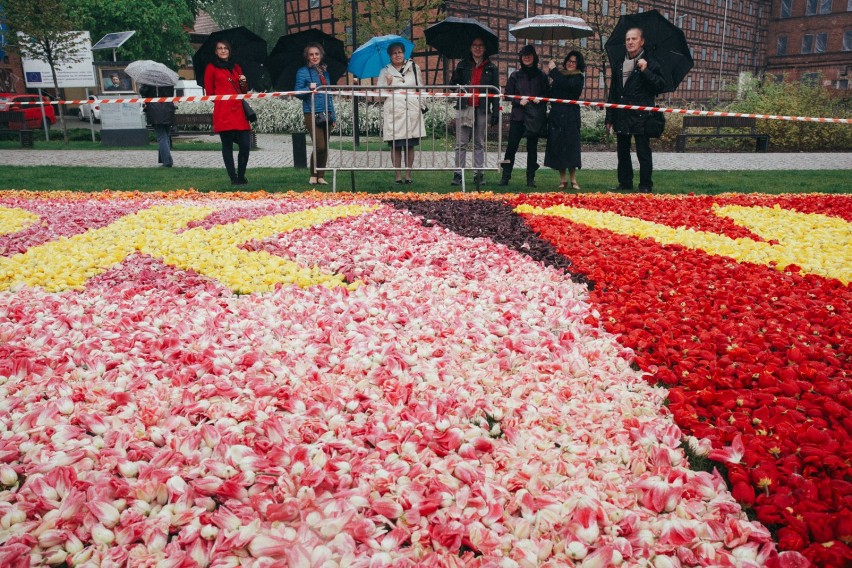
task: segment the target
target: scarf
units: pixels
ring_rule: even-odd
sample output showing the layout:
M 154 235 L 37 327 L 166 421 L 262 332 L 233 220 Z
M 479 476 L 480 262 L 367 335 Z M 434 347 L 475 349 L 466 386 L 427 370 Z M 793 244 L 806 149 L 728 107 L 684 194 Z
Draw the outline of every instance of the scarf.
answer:
M 231 70 L 233 70 L 234 66 L 234 62 L 231 60 L 223 60 L 217 57 L 213 61 L 213 65 L 216 67 Z
M 582 75 L 582 72 L 576 69 L 572 70 L 562 68 L 558 71 L 564 76 Z
M 636 56 L 632 58 L 627 54 L 625 55 L 625 59 L 622 70 L 622 85 L 624 86 L 628 80 L 630 75 L 633 73 L 635 66 L 636 61 L 644 55 L 644 48 Z

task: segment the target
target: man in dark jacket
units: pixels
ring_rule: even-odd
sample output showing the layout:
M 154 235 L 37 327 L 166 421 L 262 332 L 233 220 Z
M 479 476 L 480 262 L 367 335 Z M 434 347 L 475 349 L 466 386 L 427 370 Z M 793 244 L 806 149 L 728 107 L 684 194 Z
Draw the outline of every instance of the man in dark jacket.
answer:
M 482 184 L 484 180 L 483 172 L 485 151 L 486 125 L 497 126 L 499 117 L 499 97 L 488 98 L 484 95 L 499 95 L 498 67 L 488 59 L 485 50 L 485 41 L 480 38 L 476 38 L 471 42 L 470 55 L 459 62 L 452 75 L 450 85 L 480 85 L 494 87 L 487 89 L 472 89 L 473 97 L 458 97 L 456 125 L 455 165 L 458 169 L 455 173 L 451 184 L 457 186 L 462 184 L 462 168 L 466 166 L 466 153 L 472 136 L 474 143 L 474 152 L 473 163 L 475 170 L 474 181 L 477 186 Z
M 642 29 L 637 27 L 628 30 L 625 37 L 626 55 L 621 64 L 614 64 L 608 100 L 611 103 L 646 106 L 654 106 L 654 97 L 665 89 L 665 81 L 660 65 L 646 54 L 644 48 L 645 41 Z M 640 167 L 639 192 L 651 192 L 653 187 L 652 176 L 653 169 L 650 137 L 646 131 L 646 126 L 654 113 L 649 111 L 624 110 L 607 108 L 605 121 L 606 127 L 611 133 L 614 129 L 617 136 L 618 186 L 612 189 L 616 191 L 633 191 L 633 170 L 630 153 L 632 136 L 636 143 L 636 152 Z
M 175 121 L 176 108 L 173 102 L 154 102 L 143 105 L 148 124 L 153 126 L 158 145 L 158 161 L 165 167 L 173 167 L 173 160 L 171 154 L 171 147 L 170 130 Z M 141 96 L 145 98 L 168 97 L 174 96 L 174 87 L 156 87 L 148 85 L 140 85 L 139 90 Z

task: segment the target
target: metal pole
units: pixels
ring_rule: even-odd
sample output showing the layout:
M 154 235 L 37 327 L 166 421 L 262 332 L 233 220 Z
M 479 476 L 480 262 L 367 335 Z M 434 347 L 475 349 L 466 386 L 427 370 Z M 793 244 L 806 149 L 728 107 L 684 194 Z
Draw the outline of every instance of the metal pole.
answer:
M 720 57 L 719 74 L 717 88 L 717 102 L 720 102 L 720 95 L 722 80 L 722 71 L 724 63 L 725 44 L 726 28 L 727 22 L 728 0 L 725 0 L 725 6 L 723 20 L 722 40 Z
M 673 22 L 675 26 L 679 27 L 678 25 L 677 16 L 677 12 L 678 2 L 679 1 L 675 0 L 674 5 L 674 11 Z M 667 99 L 670 105 L 672 96 L 672 92 L 669 92 L 668 95 Z
M 525 5 L 525 18 L 528 18 L 529 16 L 529 0 L 526 0 Z
M 360 146 L 359 107 L 359 97 L 354 97 L 353 103 L 353 142 L 356 148 Z M 358 12 L 357 7 L 357 0 L 351 0 L 352 34 L 352 41 L 353 53 L 357 45 L 357 26 L 356 24 Z M 354 173 L 353 171 L 352 189 L 354 192 Z
M 39 86 L 38 90 L 39 104 L 39 108 L 41 109 L 42 121 L 43 129 L 44 127 L 46 141 L 50 141 L 49 126 L 44 109 L 44 104 L 42 92 L 41 88 Z

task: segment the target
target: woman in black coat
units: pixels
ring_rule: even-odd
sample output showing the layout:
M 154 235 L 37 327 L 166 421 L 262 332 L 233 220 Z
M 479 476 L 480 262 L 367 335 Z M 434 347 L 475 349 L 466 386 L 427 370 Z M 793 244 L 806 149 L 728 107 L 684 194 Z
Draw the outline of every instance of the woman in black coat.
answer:
M 578 105 L 565 103 L 551 103 L 550 112 L 548 120 L 549 130 L 544 162 L 545 166 L 558 170 L 560 175 L 559 189 L 567 189 L 566 169 L 569 173 L 572 190 L 581 189 L 576 180 L 576 170 L 581 167 L 580 109 Z M 584 86 L 585 61 L 581 53 L 575 50 L 570 52 L 565 58 L 560 69 L 552 60 L 548 64 L 551 83 L 551 98 L 558 99 L 579 100 Z
M 539 167 L 537 160 L 537 151 L 538 139 L 545 124 L 546 102 L 535 103 L 527 97 L 547 97 L 549 92 L 548 78 L 539 67 L 539 59 L 534 47 L 526 44 L 519 52 L 520 68 L 510 75 L 503 95 L 510 96 L 511 104 L 510 126 L 506 150 L 502 164 L 503 173 L 499 185 L 504 186 L 508 185 L 514 165 L 516 153 L 522 138 L 527 137 L 527 154 L 526 179 L 528 187 L 536 187 L 534 180 L 536 171 Z

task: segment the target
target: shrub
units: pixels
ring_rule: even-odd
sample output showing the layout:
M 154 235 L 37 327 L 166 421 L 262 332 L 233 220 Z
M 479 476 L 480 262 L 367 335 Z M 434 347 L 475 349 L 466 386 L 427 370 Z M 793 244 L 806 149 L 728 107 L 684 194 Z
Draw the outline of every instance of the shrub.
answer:
M 735 112 L 797 116 L 849 118 L 851 113 L 841 100 L 833 98 L 828 90 L 822 87 L 802 83 L 774 82 L 772 77 L 768 77 L 763 83 L 754 82 L 746 88 L 744 95 L 741 99 L 733 102 L 724 110 Z M 766 119 L 758 119 L 757 131 L 770 135 L 770 142 L 773 148 L 793 151 L 852 150 L 852 128 L 847 124 L 832 124 Z

